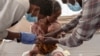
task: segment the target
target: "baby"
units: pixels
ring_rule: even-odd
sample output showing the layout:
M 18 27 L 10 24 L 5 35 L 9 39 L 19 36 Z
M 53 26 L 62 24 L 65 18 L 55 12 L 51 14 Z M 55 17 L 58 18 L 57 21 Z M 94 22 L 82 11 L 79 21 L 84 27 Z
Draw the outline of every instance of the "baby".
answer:
M 43 36 L 48 33 L 57 29 L 58 28 L 62 27 L 61 26 L 59 22 L 57 20 L 61 13 L 61 8 L 58 2 L 56 1 L 54 1 L 53 6 L 54 4 L 53 12 L 51 16 L 47 16 L 46 18 L 38 20 L 38 22 L 33 24 L 31 28 L 32 33 L 37 35 L 39 39 L 38 40 L 37 42 L 39 43 L 36 43 L 32 50 L 28 51 L 29 52 L 25 52 L 27 53 L 22 55 L 25 56 L 25 55 L 28 56 L 43 56 L 41 55 L 48 56 L 67 56 L 67 54 L 69 53 L 65 54 L 63 49 L 57 45 L 55 44 L 50 45 L 48 44 L 44 44 L 43 41 L 40 40 L 43 39 Z M 62 32 L 61 34 L 60 32 L 58 36 L 57 34 L 54 38 L 59 38 L 66 33 Z

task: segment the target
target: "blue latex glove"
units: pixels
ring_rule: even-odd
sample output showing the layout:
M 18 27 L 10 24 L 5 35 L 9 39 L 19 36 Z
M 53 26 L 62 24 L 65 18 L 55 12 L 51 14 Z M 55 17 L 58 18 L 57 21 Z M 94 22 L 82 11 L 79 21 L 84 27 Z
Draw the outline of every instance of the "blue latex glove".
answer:
M 22 43 L 27 44 L 34 44 L 36 41 L 36 35 L 34 34 L 29 33 L 21 32 L 21 39 L 20 39 Z

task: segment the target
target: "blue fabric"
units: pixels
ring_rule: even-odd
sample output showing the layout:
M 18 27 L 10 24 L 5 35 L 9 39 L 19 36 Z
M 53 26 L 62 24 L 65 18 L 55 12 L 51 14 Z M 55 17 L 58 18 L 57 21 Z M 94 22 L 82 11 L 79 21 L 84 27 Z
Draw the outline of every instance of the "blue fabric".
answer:
M 34 44 L 36 41 L 36 35 L 34 34 L 29 33 L 21 32 L 21 42 L 25 44 Z
M 69 3 L 68 2 L 68 7 L 73 11 L 77 11 L 81 10 L 81 7 L 77 1 L 76 0 L 75 5 L 73 5 Z

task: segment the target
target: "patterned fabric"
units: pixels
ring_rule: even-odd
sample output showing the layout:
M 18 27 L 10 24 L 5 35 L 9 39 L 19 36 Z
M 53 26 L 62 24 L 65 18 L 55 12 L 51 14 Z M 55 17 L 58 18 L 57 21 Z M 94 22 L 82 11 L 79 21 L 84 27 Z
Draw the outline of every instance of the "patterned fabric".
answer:
M 81 17 L 78 24 L 74 30 L 73 31 L 71 35 L 69 36 L 71 37 L 66 37 L 63 39 L 59 39 L 59 42 L 64 45 L 71 47 L 75 47 L 80 45 L 84 42 L 82 41 L 86 41 L 92 38 L 94 33 L 95 33 L 98 28 L 100 28 L 100 0 L 87 0 L 83 7 L 83 11 L 82 12 Z M 66 24 L 63 28 L 62 26 L 62 29 L 66 30 L 71 27 L 68 27 Z M 76 22 L 73 22 L 69 24 L 72 26 L 75 26 L 73 24 Z M 76 21 L 78 21 L 77 19 Z

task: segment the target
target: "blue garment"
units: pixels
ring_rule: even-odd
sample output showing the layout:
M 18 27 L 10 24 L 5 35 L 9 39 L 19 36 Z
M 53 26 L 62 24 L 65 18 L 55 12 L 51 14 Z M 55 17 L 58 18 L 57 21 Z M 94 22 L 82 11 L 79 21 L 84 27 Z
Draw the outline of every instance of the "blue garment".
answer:
M 36 35 L 34 34 L 29 33 L 21 32 L 21 42 L 25 44 L 34 44 L 36 41 Z
M 25 15 L 27 20 L 30 22 L 37 22 L 38 21 L 38 17 L 36 16 L 32 16 L 32 14 L 27 14 Z
M 74 5 L 73 5 L 70 3 L 68 3 L 68 7 L 73 11 L 77 11 L 81 10 L 81 7 L 77 1 L 76 0 Z

